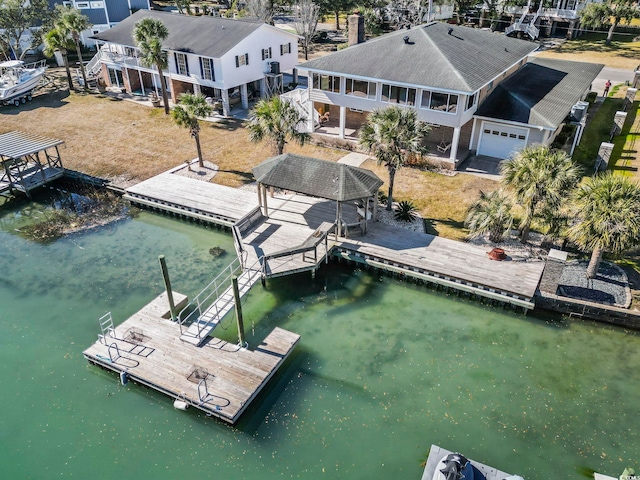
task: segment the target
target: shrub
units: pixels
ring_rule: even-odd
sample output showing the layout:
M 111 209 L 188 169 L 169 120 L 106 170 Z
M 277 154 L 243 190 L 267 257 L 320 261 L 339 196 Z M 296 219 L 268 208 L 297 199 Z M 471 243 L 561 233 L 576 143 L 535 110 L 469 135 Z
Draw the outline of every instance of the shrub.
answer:
M 395 210 L 395 219 L 406 222 L 412 222 L 417 217 L 417 213 L 414 204 L 410 201 L 400 201 Z

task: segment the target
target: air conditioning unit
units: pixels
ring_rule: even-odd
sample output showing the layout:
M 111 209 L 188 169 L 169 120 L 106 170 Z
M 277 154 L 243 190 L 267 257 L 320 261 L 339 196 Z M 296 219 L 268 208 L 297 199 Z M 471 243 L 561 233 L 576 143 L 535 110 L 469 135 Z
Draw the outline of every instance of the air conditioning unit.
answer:
M 280 63 L 277 61 L 273 61 L 269 63 L 270 67 L 270 73 L 273 74 L 280 74 Z
M 571 112 L 571 116 L 575 121 L 580 122 L 585 116 L 588 108 L 589 102 L 579 101 L 572 107 Z

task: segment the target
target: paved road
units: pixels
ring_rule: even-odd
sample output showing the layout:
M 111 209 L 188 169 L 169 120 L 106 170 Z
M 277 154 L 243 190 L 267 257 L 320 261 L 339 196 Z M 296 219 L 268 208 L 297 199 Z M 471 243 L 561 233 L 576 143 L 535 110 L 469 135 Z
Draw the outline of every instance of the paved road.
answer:
M 630 70 L 619 69 L 617 68 L 604 67 L 598 76 L 594 81 L 592 85 L 594 90 L 600 95 L 602 94 L 606 81 L 610 80 L 613 86 L 627 82 L 632 83 L 634 76 L 634 72 Z

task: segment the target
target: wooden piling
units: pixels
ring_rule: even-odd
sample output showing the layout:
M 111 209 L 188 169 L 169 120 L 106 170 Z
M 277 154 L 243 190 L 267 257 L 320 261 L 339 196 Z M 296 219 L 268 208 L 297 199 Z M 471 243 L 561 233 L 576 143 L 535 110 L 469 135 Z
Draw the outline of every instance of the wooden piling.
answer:
M 173 293 L 166 263 L 164 255 L 160 255 L 159 260 L 161 268 L 166 290 L 169 303 L 171 317 L 172 321 L 176 321 L 175 303 L 174 302 Z

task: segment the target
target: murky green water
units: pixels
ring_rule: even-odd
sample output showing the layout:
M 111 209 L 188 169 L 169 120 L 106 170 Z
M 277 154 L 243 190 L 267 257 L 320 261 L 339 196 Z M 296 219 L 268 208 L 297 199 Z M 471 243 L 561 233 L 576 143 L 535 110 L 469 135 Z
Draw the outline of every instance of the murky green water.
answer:
M 586 467 L 617 475 L 627 465 L 639 466 L 640 335 L 590 323 L 573 323 L 521 316 L 448 297 L 412 285 L 335 264 L 322 270 L 314 282 L 306 275 L 269 282 L 267 291 L 256 285 L 243 308 L 250 342 L 253 346 L 277 325 L 301 334 L 302 340 L 289 364 L 236 428 L 230 427 L 195 411 L 174 411 L 170 399 L 137 385 L 120 386 L 117 376 L 88 365 L 80 352 L 97 338 L 97 318 L 110 309 L 119 323 L 162 291 L 157 255 L 166 255 L 175 290 L 192 295 L 230 261 L 230 256 L 215 261 L 207 251 L 215 245 L 234 252 L 229 234 L 150 214 L 42 246 L 25 241 L 13 230 L 39 213 L 37 203 L 22 209 L 0 208 L 0 339 L 0 406 L 0 478 L 218 478 L 251 479 L 291 478 L 420 479 L 425 454 L 432 442 L 530 479 L 580 478 L 579 468 Z M 218 333 L 233 337 L 233 325 Z

